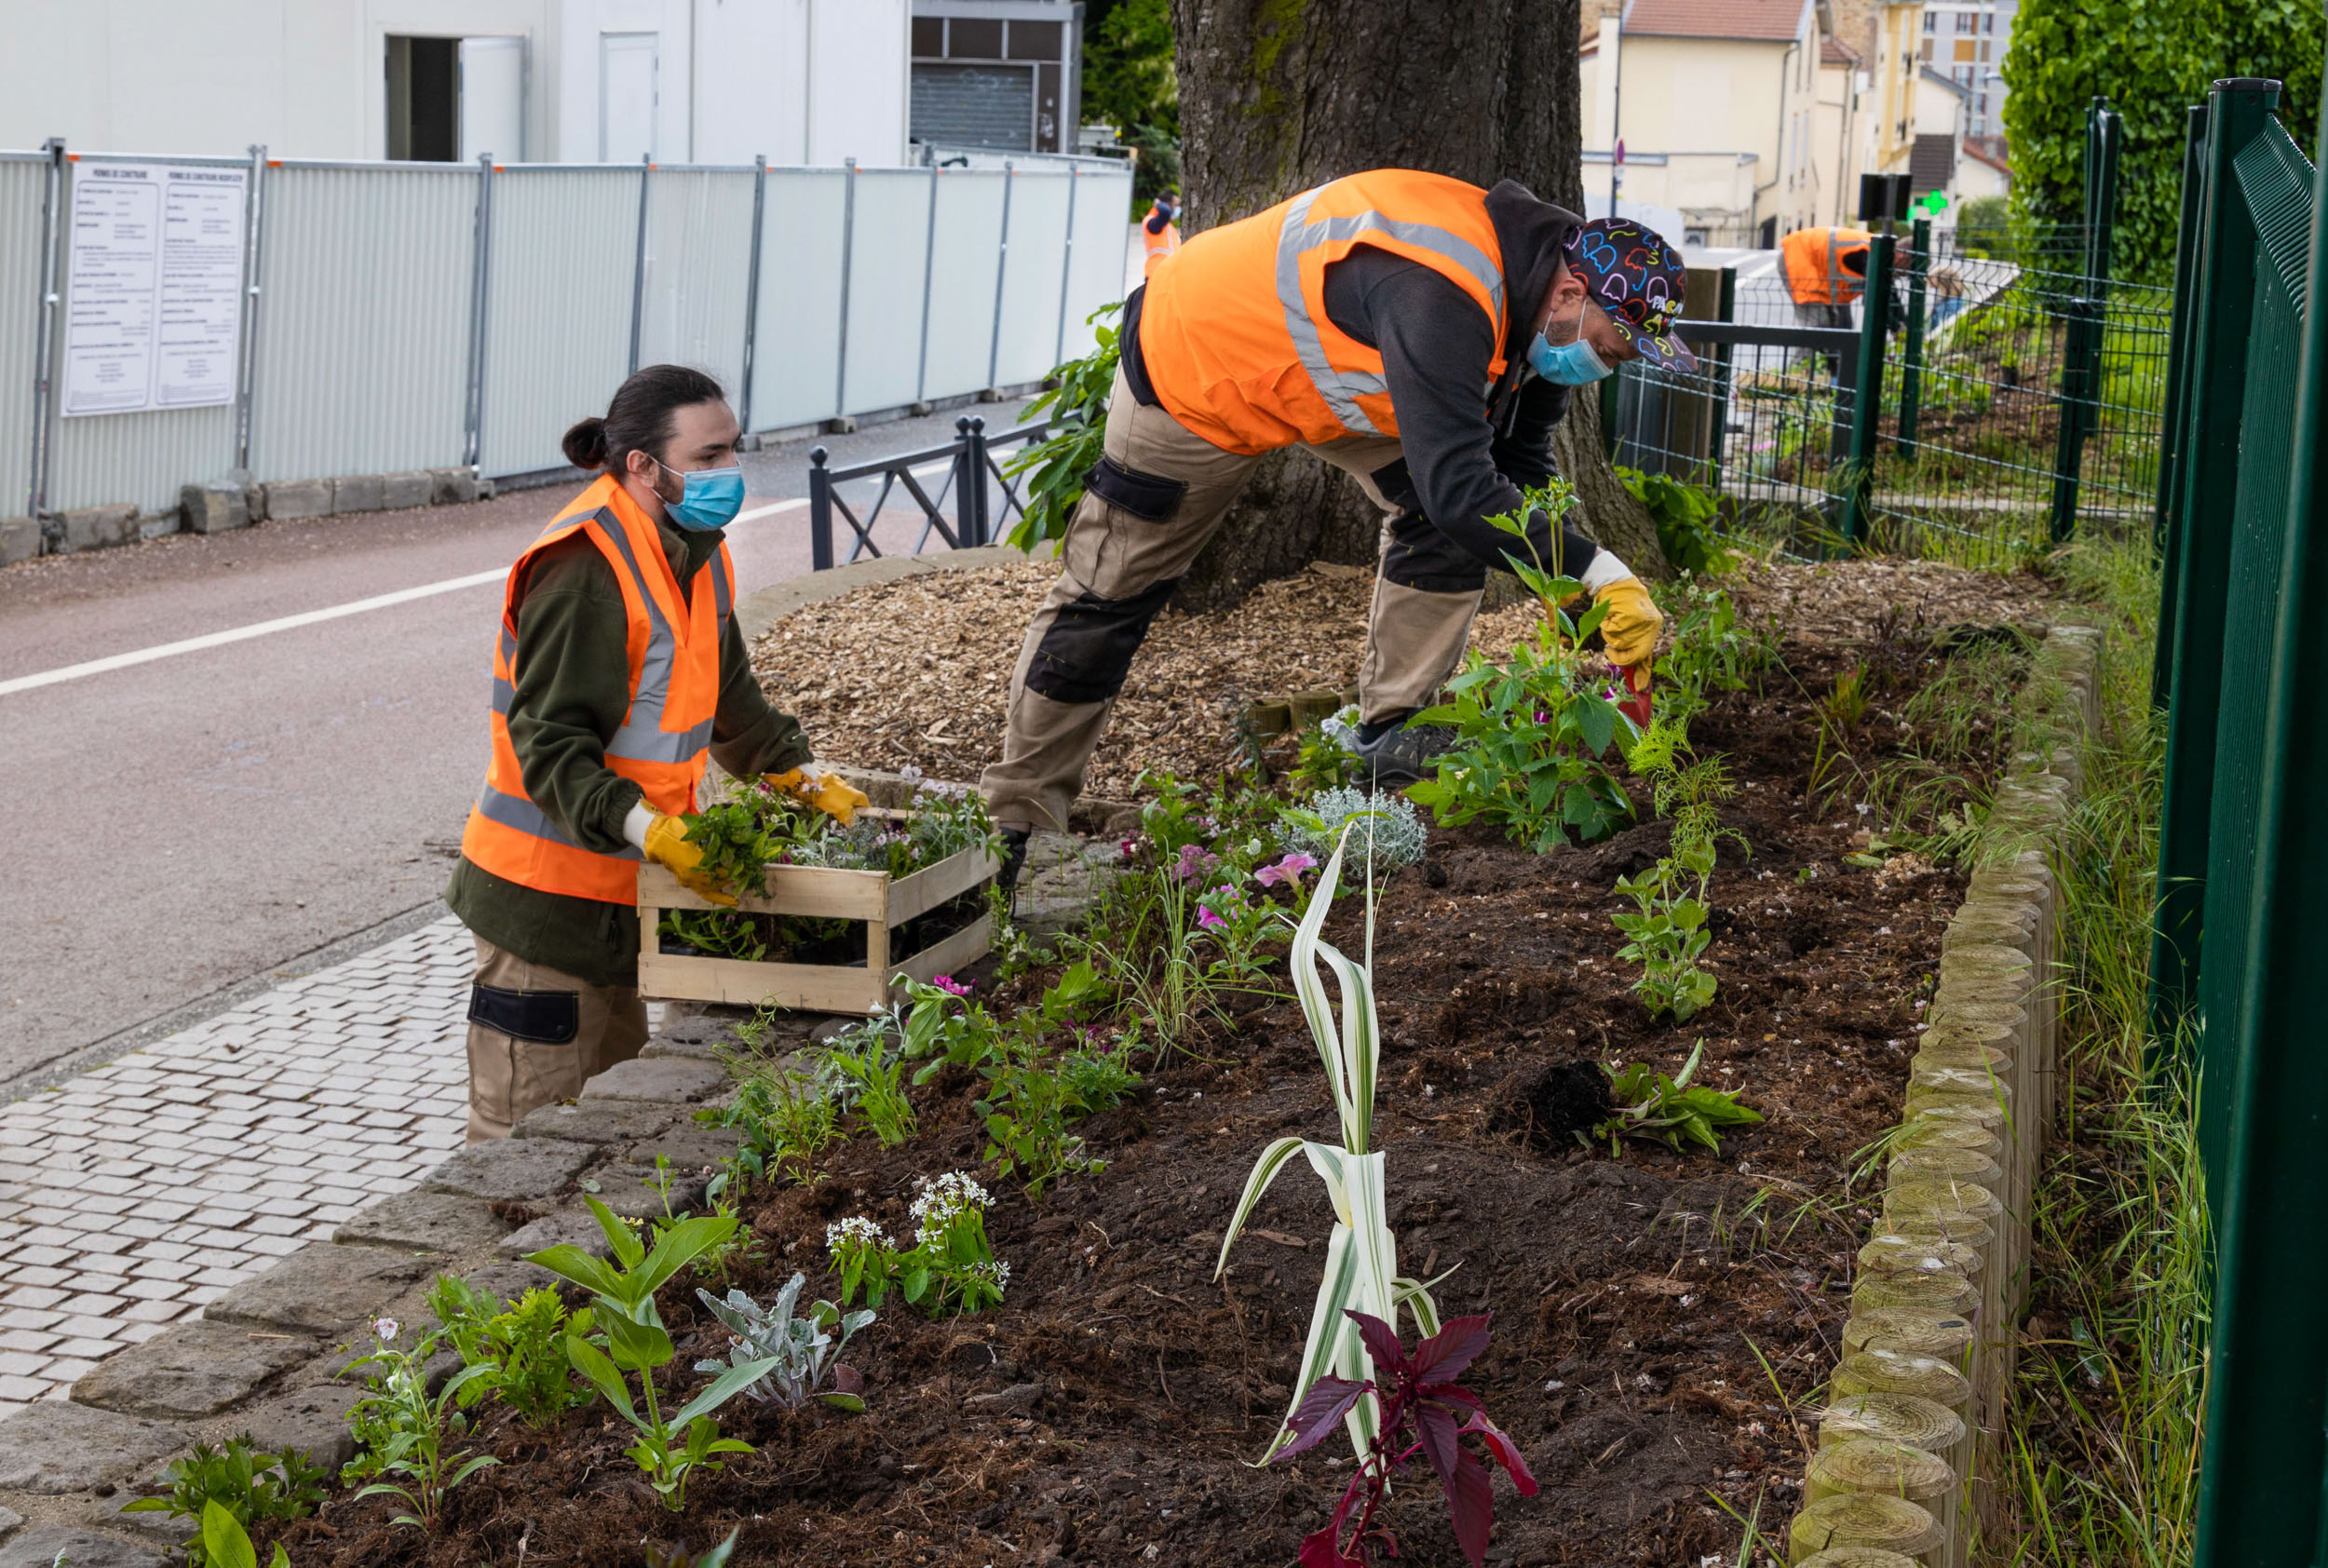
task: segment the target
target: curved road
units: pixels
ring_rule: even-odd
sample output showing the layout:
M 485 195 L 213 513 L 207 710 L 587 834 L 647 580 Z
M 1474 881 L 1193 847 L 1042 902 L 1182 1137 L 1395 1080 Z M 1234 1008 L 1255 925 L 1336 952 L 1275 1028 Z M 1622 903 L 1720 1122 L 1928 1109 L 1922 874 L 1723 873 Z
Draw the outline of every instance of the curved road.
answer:
M 499 574 L 573 492 L 565 486 L 510 493 L 482 504 L 267 525 L 214 537 L 174 536 L 127 549 L 30 561 L 0 572 L 0 802 L 5 802 L 6 899 L 0 900 L 0 1086 L 41 1072 L 97 1044 L 254 978 L 292 970 L 299 957 L 430 904 L 440 892 L 485 757 L 484 697 Z M 729 533 L 743 594 L 808 569 L 805 440 L 747 456 L 748 512 L 792 499 Z M 124 654 L 485 574 L 494 576 L 382 607 L 21 689 L 9 683 Z M 954 412 L 823 439 L 836 465 L 953 439 Z M 918 529 L 899 520 L 875 534 L 885 550 L 908 550 Z M 987 408 L 989 428 L 1007 428 L 1016 410 Z

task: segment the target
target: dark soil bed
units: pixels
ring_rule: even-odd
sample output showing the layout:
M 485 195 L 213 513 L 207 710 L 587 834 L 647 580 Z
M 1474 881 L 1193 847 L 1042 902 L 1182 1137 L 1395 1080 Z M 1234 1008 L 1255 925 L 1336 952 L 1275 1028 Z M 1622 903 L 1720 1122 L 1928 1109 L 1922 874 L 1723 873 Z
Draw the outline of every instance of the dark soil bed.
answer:
M 1614 882 L 1661 852 L 1662 824 L 1544 858 L 1477 831 L 1434 833 L 1429 859 L 1387 885 L 1374 951 L 1386 1046 L 1376 1125 L 1403 1268 L 1425 1277 L 1460 1264 L 1437 1293 L 1443 1312 L 1494 1311 L 1495 1341 L 1469 1380 L 1526 1452 L 1544 1491 L 1523 1501 L 1500 1480 L 1493 1561 L 1590 1567 L 1730 1562 L 1742 1529 L 1716 1499 L 1776 1530 L 1793 1511 L 1804 1442 L 1792 1410 L 1833 1360 L 1864 1212 L 1839 1199 L 1853 1160 L 1896 1113 L 1920 1011 L 1961 880 L 1903 858 L 1879 871 L 1844 863 L 1865 838 L 1848 805 L 1813 819 L 1802 801 L 1816 730 L 1811 706 L 1853 657 L 1829 647 L 1793 645 L 1765 694 L 1733 694 L 1694 726 L 1700 751 L 1727 753 L 1741 791 L 1724 815 L 1753 852 L 1726 851 L 1714 885 L 1718 998 L 1685 1027 L 1648 1021 L 1617 956 Z M 454 1494 L 441 1537 L 387 1526 L 387 1502 L 336 1500 L 282 1535 L 300 1564 L 636 1564 L 648 1539 L 707 1548 L 740 1522 L 739 1564 L 1291 1563 L 1301 1535 L 1321 1525 L 1350 1470 L 1339 1439 L 1293 1465 L 1249 1468 L 1284 1411 L 1332 1219 L 1319 1183 L 1297 1162 L 1269 1193 L 1222 1284 L 1211 1278 L 1222 1228 L 1258 1150 L 1279 1135 L 1334 1136 L 1332 1107 L 1299 1010 L 1287 1001 L 1247 1013 L 1086 1131 L 1110 1166 L 1034 1202 L 1000 1183 L 988 1227 L 1011 1273 L 1008 1304 L 983 1318 L 933 1323 L 895 1300 L 851 1351 L 870 1381 L 866 1415 L 820 1417 L 731 1404 L 724 1427 L 760 1449 L 695 1484 L 684 1519 L 660 1510 L 629 1458 L 629 1429 L 590 1408 L 545 1439 L 494 1408 L 479 1440 L 502 1460 Z M 834 1154 L 828 1181 L 756 1196 L 746 1210 L 765 1250 L 738 1281 L 765 1302 L 797 1265 L 822 1295 L 825 1225 L 864 1212 L 902 1235 L 914 1176 L 980 1167 L 967 1084 L 919 1090 L 922 1137 L 892 1151 L 863 1138 Z M 1726 1139 L 1721 1153 L 1579 1147 L 1567 1128 L 1596 1114 L 1597 1060 L 1651 1061 L 1671 1073 L 1702 1036 L 1705 1082 L 1738 1089 L 1767 1120 Z M 1408 1563 L 1461 1561 L 1427 1473 L 1401 1488 L 1391 1511 Z M 702 1379 L 683 1370 L 726 1343 L 689 1291 L 668 1291 L 665 1312 L 682 1346 L 665 1408 Z M 1355 954 L 1361 900 L 1345 897 L 1328 933 Z M 1003 993 L 1031 998 L 1043 977 L 1027 976 Z

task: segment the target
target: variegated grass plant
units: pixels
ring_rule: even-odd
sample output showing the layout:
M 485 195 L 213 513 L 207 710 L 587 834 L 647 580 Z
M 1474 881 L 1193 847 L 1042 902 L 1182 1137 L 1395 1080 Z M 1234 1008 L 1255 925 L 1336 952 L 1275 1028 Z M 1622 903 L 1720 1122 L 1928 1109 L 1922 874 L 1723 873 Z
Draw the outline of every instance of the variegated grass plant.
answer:
M 1396 1240 L 1387 1224 L 1384 1154 L 1370 1148 L 1381 1036 L 1371 980 L 1374 896 L 1368 885 L 1365 963 L 1354 963 L 1320 937 L 1352 834 L 1367 834 L 1372 822 L 1356 818 L 1347 825 L 1293 938 L 1289 965 L 1298 998 L 1334 1096 L 1342 1138 L 1337 1144 L 1284 1137 L 1266 1148 L 1250 1175 L 1225 1235 L 1215 1278 L 1225 1273 L 1232 1247 L 1272 1181 L 1297 1154 L 1305 1156 L 1323 1182 L 1336 1215 L 1299 1372 L 1288 1408 L 1288 1422 L 1321 1375 L 1364 1382 L 1371 1363 L 1351 1310 L 1396 1325 L 1398 1307 L 1405 1305 L 1424 1336 L 1440 1331 L 1439 1314 L 1425 1284 L 1398 1274 Z M 1358 1457 L 1366 1457 L 1376 1436 L 1380 1410 L 1372 1395 L 1358 1399 L 1344 1422 Z M 1293 1439 L 1292 1427 L 1281 1422 L 1260 1464 Z M 1321 962 L 1339 984 L 1339 1020 L 1320 966 Z

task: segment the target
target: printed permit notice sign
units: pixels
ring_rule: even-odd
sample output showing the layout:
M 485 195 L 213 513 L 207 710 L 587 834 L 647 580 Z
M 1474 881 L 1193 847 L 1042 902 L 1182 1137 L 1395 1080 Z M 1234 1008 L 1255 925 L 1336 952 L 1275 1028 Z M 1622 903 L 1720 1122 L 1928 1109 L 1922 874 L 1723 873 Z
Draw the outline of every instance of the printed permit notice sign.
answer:
M 248 169 L 86 160 L 74 167 L 61 411 L 67 417 L 231 404 L 237 392 Z

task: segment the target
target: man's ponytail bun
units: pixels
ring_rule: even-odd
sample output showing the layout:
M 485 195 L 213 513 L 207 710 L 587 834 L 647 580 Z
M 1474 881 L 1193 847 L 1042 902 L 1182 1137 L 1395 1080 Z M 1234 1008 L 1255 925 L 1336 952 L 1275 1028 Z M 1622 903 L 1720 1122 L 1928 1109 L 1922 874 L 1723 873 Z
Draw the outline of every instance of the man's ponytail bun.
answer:
M 607 453 L 604 421 L 596 415 L 580 420 L 571 426 L 562 439 L 562 450 L 568 461 L 576 468 L 594 470 L 606 466 Z

